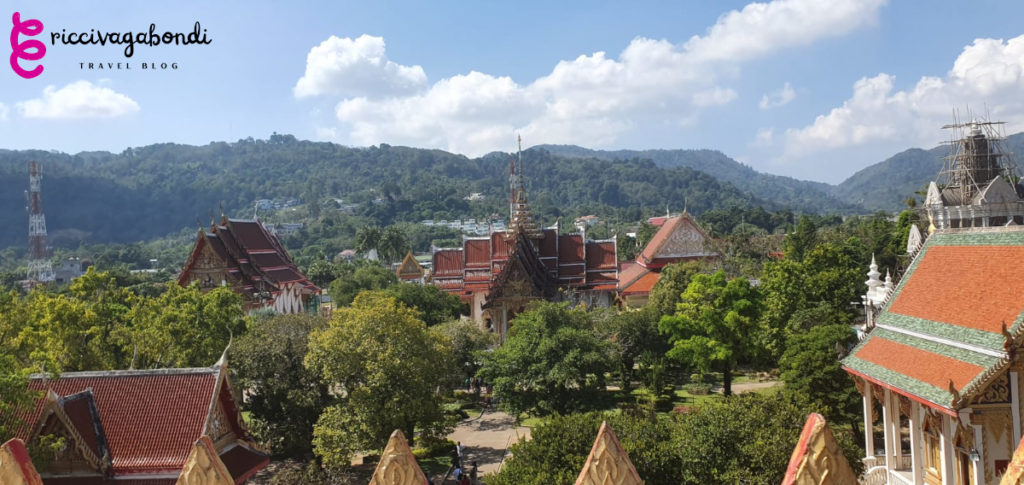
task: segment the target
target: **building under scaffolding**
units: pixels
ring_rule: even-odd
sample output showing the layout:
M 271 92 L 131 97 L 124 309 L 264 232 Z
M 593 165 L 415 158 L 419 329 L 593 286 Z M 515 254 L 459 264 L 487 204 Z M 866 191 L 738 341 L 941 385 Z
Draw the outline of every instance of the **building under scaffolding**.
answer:
M 945 159 L 937 180 L 929 184 L 925 205 L 929 223 L 929 232 L 947 228 L 987 227 L 1020 224 L 1024 224 L 1024 201 L 1021 196 L 1022 190 L 1011 153 L 1006 149 L 1001 129 L 1004 122 L 975 119 L 968 122 L 958 122 L 942 127 L 952 130 L 954 134 L 949 142 L 950 153 Z

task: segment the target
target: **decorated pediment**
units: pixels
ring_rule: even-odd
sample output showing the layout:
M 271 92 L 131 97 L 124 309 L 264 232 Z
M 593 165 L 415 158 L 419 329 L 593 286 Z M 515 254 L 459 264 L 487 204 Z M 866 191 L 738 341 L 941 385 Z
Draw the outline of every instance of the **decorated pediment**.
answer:
M 418 279 L 424 277 L 424 270 L 420 264 L 416 260 L 411 252 L 407 252 L 405 257 L 396 272 L 397 276 L 401 279 Z
M 407 440 L 401 431 L 395 430 L 392 434 L 386 446 L 379 462 L 375 470 L 369 485 L 421 485 L 427 482 L 426 478 L 416 461 L 409 447 Z
M 697 226 L 687 217 L 675 224 L 673 229 L 664 242 L 657 249 L 654 253 L 651 259 L 670 258 L 677 258 L 686 256 L 703 254 L 705 251 L 705 236 Z

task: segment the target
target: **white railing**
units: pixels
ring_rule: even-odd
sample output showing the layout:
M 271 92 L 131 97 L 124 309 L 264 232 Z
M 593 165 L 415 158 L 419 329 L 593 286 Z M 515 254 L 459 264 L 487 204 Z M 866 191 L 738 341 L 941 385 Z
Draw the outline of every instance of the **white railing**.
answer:
M 889 474 L 885 466 L 877 466 L 870 468 L 865 472 L 861 481 L 860 482 L 861 485 L 887 485 L 888 483 Z

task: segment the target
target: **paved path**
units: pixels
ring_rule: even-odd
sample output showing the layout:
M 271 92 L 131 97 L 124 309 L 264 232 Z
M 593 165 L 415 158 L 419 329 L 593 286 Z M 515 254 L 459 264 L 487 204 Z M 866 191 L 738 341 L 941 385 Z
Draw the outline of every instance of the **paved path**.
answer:
M 773 381 L 734 383 L 732 386 L 732 390 L 734 394 L 740 394 L 757 390 L 778 386 L 782 386 L 783 382 L 780 380 L 775 380 Z M 714 386 L 713 391 L 719 393 L 723 393 L 723 386 Z
M 448 436 L 452 441 L 461 442 L 465 449 L 466 457 L 464 461 L 468 471 L 470 462 L 476 461 L 479 467 L 479 474 L 482 478 L 484 474 L 497 471 L 508 446 L 515 443 L 520 439 L 528 439 L 530 434 L 530 428 L 523 426 L 516 427 L 512 416 L 500 411 L 488 410 L 478 418 L 468 419 L 460 422 L 453 433 Z M 437 476 L 431 478 L 436 482 L 443 477 Z M 449 478 L 449 483 L 455 482 Z

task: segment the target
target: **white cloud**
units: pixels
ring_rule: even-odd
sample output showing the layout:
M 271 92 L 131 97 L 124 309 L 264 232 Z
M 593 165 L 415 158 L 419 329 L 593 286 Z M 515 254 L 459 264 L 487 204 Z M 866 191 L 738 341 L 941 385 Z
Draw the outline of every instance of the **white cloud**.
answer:
M 759 104 L 760 109 L 765 110 L 783 106 L 795 99 L 796 94 L 789 82 L 786 82 L 780 90 L 770 93 L 764 95 Z
M 772 145 L 774 136 L 774 130 L 771 128 L 762 128 L 757 131 L 753 144 L 755 146 L 759 146 L 763 147 Z
M 932 146 L 943 137 L 939 127 L 952 121 L 952 110 L 969 107 L 982 115 L 986 109 L 992 119 L 1010 122 L 1019 129 L 1024 121 L 1024 34 L 1005 42 L 1000 39 L 978 39 L 964 48 L 945 77 L 923 77 L 909 90 L 895 90 L 893 76 L 884 73 L 861 79 L 854 84 L 852 97 L 826 114 L 820 115 L 807 127 L 787 130 L 784 159 L 795 159 L 819 152 L 881 143 L 907 146 Z
M 42 97 L 15 103 L 22 116 L 26 118 L 53 119 L 95 119 L 114 118 L 137 112 L 141 109 L 134 100 L 107 87 L 101 87 L 81 79 L 58 89 L 53 84 L 43 89 Z
M 4 104 L 0 102 L 0 122 L 8 121 L 9 117 L 10 109 Z
M 332 36 L 310 50 L 307 56 L 306 70 L 293 89 L 294 95 L 299 98 L 329 94 L 351 96 L 376 96 L 403 95 L 413 93 L 426 86 L 428 80 L 421 66 L 403 66 L 387 59 L 384 38 L 364 35 L 355 39 Z
M 755 58 L 782 48 L 809 44 L 822 38 L 839 36 L 874 22 L 876 12 L 887 0 L 824 1 L 818 0 L 777 0 L 766 3 L 750 3 L 738 12 L 734 10 L 720 17 L 705 36 L 693 36 L 683 47 L 700 60 L 736 61 Z
M 735 101 L 739 94 L 724 84 L 738 74 L 737 62 L 829 36 L 836 36 L 871 22 L 884 0 L 859 0 L 825 8 L 814 0 L 778 0 L 765 4 L 753 4 L 725 15 L 702 37 L 695 37 L 680 46 L 663 39 L 634 38 L 617 57 L 601 51 L 558 62 L 550 73 L 526 83 L 475 71 L 442 79 L 428 86 L 422 68 L 400 66 L 387 60 L 383 39 L 365 35 L 355 40 L 331 38 L 309 52 L 306 73 L 295 85 L 296 97 L 335 93 L 343 99 L 334 107 L 340 131 L 332 133 L 357 144 L 391 143 L 440 148 L 473 156 L 509 147 L 517 131 L 532 143 L 572 143 L 597 147 L 613 144 L 617 138 L 652 125 L 682 127 L 696 122 L 701 112 Z

